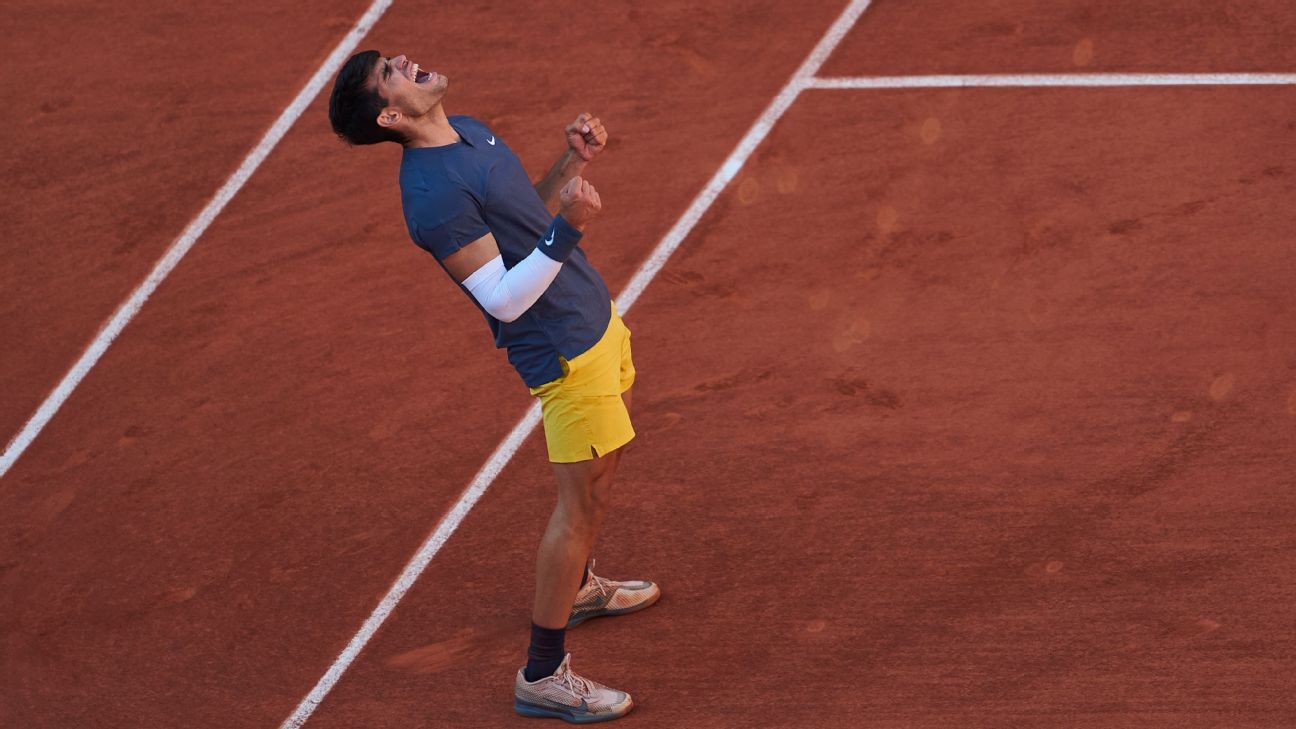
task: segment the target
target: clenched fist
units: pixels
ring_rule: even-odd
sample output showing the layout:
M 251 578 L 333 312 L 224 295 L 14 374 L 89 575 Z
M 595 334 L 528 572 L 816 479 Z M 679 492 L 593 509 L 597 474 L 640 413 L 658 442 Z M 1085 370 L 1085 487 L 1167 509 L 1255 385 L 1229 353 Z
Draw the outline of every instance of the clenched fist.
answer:
M 565 130 L 568 146 L 584 161 L 589 162 L 604 149 L 609 135 L 597 117 L 586 112 L 580 114 L 575 121 L 567 126 Z
M 601 201 L 597 191 L 591 183 L 579 176 L 574 176 L 561 190 L 559 196 L 560 208 L 559 213 L 573 226 L 583 231 L 585 225 L 601 211 Z

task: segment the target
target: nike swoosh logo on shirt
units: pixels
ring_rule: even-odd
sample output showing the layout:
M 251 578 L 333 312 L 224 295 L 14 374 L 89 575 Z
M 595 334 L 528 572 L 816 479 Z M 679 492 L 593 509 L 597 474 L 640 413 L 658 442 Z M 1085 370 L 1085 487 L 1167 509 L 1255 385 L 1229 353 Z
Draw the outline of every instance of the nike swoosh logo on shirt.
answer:
M 487 143 L 493 146 L 496 144 L 495 138 L 496 137 L 492 136 L 487 140 Z

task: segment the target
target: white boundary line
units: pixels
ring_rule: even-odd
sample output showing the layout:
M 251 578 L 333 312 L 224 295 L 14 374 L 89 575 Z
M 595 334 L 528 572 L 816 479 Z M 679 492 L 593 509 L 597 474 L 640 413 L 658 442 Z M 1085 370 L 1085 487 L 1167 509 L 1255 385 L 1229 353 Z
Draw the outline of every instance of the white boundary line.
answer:
M 853 0 L 829 29 L 788 82 L 780 91 L 679 220 L 632 278 L 616 301 L 619 313 L 626 312 L 724 188 L 737 174 L 752 153 L 801 92 L 814 82 L 816 73 L 830 54 L 868 6 L 871 0 Z
M 298 729 L 306 722 L 472 508 L 541 420 L 539 404 L 534 404 L 493 453 L 458 500 L 407 564 L 387 593 L 316 685 L 282 724 L 280 729 Z M 790 79 L 764 111 L 678 221 L 657 245 L 618 297 L 616 303 L 619 312 L 626 313 L 724 188 L 736 175 L 750 156 L 868 6 L 871 0 L 852 0 Z
M 229 202 L 235 196 L 318 94 L 322 87 L 339 69 L 351 51 L 384 13 L 394 0 L 375 0 L 240 164 L 238 168 L 166 251 L 142 283 L 137 286 L 101 329 L 80 357 L 21 430 L 9 443 L 0 459 L 0 478 L 5 475 L 155 291 L 193 246 Z
M 808 79 L 807 88 L 820 89 L 893 89 L 991 87 L 1106 87 L 1151 86 L 1230 85 L 1285 85 L 1296 84 L 1296 74 L 1256 73 L 1148 74 L 1114 74 L 1047 74 L 893 76 L 865 77 L 824 77 Z

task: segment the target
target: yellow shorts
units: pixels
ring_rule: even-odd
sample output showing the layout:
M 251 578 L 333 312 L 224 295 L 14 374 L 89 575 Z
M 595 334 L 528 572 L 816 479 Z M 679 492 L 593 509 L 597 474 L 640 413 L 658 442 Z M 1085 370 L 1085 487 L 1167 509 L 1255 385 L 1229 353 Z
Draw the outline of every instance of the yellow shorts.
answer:
M 635 435 L 621 394 L 630 388 L 635 378 L 635 371 L 631 358 L 630 332 L 623 323 L 613 303 L 609 325 L 599 342 L 583 353 L 569 360 L 558 357 L 564 376 L 529 390 L 541 400 L 545 436 L 550 461 L 557 463 L 579 462 L 602 456 L 628 443 Z

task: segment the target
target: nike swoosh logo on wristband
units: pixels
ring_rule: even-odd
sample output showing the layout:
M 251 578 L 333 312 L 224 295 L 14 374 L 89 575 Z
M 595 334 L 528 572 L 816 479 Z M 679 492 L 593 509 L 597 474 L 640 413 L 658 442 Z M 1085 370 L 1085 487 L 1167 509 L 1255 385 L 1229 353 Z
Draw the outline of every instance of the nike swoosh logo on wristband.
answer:
M 546 246 L 552 246 L 554 239 L 554 233 L 551 232 L 550 236 L 544 241 Z

